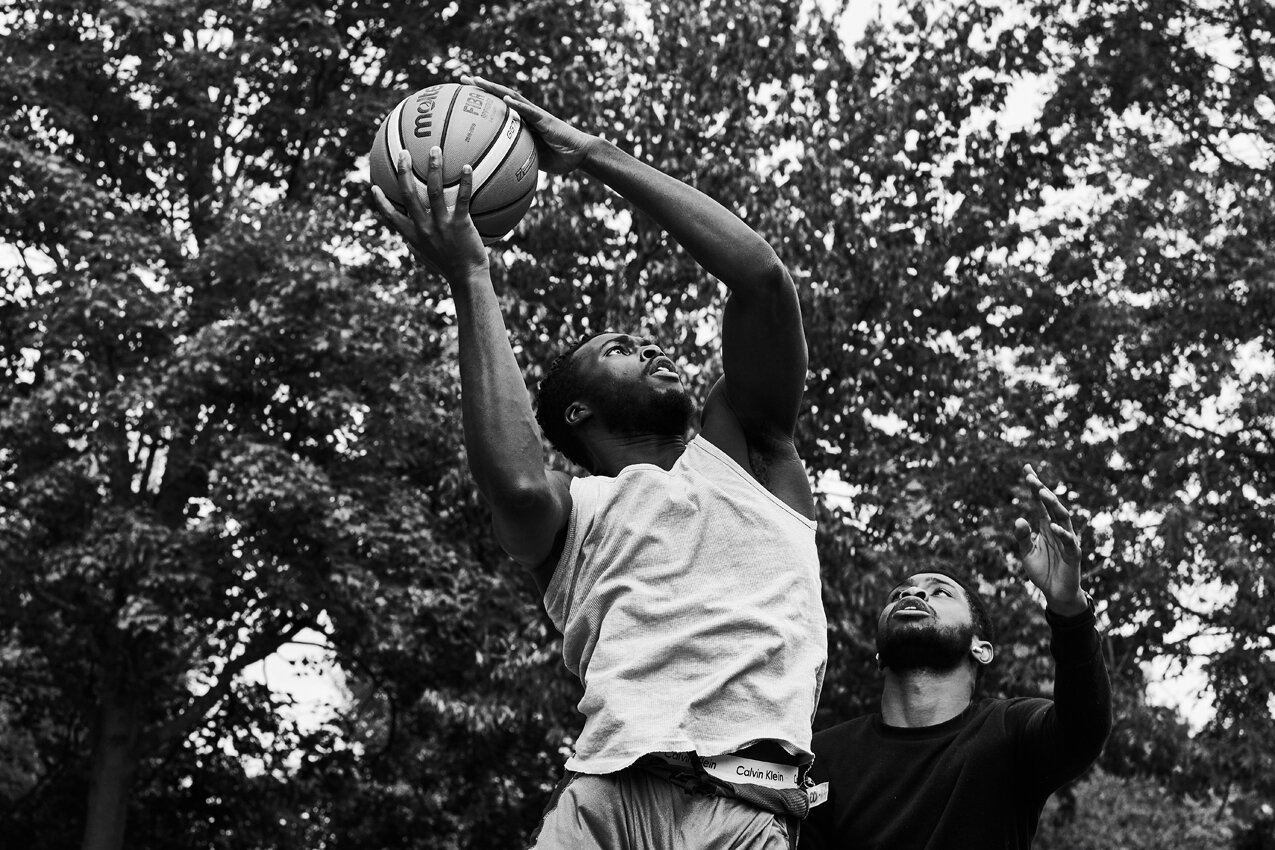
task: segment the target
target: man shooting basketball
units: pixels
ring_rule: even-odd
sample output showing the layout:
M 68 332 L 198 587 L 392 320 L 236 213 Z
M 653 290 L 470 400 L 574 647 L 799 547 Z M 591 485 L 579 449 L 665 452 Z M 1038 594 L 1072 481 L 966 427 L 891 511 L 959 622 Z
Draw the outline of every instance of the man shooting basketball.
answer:
M 553 623 L 563 632 L 564 661 L 584 684 L 584 727 L 537 833 L 536 848 L 789 848 L 808 806 L 803 776 L 810 762 L 810 722 L 818 699 L 826 655 L 826 633 L 815 548 L 812 492 L 793 440 L 808 357 L 795 285 L 771 246 L 740 219 L 704 194 L 547 113 L 508 89 L 477 78 L 471 82 L 503 98 L 540 137 L 542 168 L 552 173 L 578 172 L 600 181 L 662 226 L 703 268 L 730 289 L 722 320 L 723 375 L 702 405 L 697 436 L 687 441 L 696 408 L 672 360 L 652 341 L 613 331 L 593 336 L 556 360 L 541 385 L 537 417 L 551 443 L 592 475 L 579 478 L 545 468 L 541 439 L 491 283 L 487 254 L 467 212 L 472 180 L 466 172 L 453 208 L 444 203 L 439 150 L 432 151 L 424 198 L 402 162 L 397 165 L 410 214 L 397 213 L 377 189 L 376 203 L 416 252 L 446 276 L 457 306 L 465 440 L 472 474 L 492 509 L 495 534 L 506 552 L 534 573 Z

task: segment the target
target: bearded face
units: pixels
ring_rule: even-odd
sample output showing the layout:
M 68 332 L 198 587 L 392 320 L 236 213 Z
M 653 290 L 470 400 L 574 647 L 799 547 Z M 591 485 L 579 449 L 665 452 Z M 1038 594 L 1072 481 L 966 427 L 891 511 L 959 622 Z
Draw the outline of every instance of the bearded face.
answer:
M 971 604 L 964 589 L 953 579 L 940 573 L 924 572 L 908 577 L 892 591 L 878 621 L 877 644 L 880 667 L 899 673 L 921 670 L 948 672 L 971 660 L 976 634 Z
M 877 631 L 877 648 L 881 666 L 899 673 L 923 670 L 938 672 L 950 672 L 968 661 L 974 635 L 973 624 L 939 625 L 931 621 L 919 622 L 887 621 L 886 625 Z
M 625 385 L 608 383 L 598 386 L 590 395 L 595 412 L 610 429 L 619 434 L 674 436 L 684 436 L 690 428 L 695 411 L 695 405 L 692 399 L 679 385 L 667 388 L 655 387 L 642 383 L 632 383 Z

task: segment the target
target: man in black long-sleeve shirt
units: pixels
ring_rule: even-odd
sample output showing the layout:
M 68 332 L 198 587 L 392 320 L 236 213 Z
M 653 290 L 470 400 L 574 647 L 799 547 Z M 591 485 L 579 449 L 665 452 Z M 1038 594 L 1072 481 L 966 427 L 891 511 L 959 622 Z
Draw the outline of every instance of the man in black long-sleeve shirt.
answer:
M 879 664 L 886 675 L 880 712 L 840 724 L 815 735 L 813 781 L 828 784 L 828 800 L 812 809 L 801 831 L 801 846 L 810 850 L 982 850 L 986 848 L 1029 848 L 1047 796 L 1083 771 L 1099 755 L 1111 726 L 1110 688 L 1096 630 L 1092 601 L 1081 588 L 1080 547 L 1067 509 L 1027 466 L 1026 479 L 1040 501 L 1041 517 L 1037 534 L 1021 517 L 1014 525 L 1026 575 L 1044 594 L 1056 675 L 1053 701 L 1033 698 L 972 700 L 979 670 L 993 659 L 993 627 L 977 594 L 954 576 L 930 571 L 911 576 L 892 591 L 878 623 Z

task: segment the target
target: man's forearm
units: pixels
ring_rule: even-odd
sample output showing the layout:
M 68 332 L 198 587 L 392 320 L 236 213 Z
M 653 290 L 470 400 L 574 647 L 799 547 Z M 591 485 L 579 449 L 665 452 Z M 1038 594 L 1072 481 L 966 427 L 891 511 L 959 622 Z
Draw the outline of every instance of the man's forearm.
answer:
M 1092 611 L 1087 608 L 1081 614 L 1067 618 L 1047 611 L 1047 619 L 1051 628 L 1051 651 L 1056 663 L 1054 698 L 1057 716 L 1057 729 L 1066 750 L 1095 757 L 1110 731 L 1112 719 L 1110 684 Z
M 773 283 L 780 263 L 770 244 L 733 213 L 699 190 L 632 157 L 609 142 L 598 139 L 588 150 L 581 167 L 587 173 L 600 180 L 658 223 L 708 272 L 721 280 L 734 291 Z
M 450 282 L 458 317 L 463 426 L 469 466 L 481 492 L 492 502 L 519 497 L 530 484 L 545 478 L 543 448 L 521 371 L 514 356 L 496 296 L 487 270 L 477 270 L 463 279 Z

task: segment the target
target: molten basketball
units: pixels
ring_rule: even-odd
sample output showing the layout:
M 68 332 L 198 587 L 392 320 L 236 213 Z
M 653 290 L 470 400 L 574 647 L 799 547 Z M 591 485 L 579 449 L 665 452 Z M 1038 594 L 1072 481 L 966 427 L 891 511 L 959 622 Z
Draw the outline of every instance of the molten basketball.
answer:
M 538 176 L 538 160 L 533 135 L 516 112 L 508 108 L 501 99 L 474 86 L 450 83 L 423 88 L 401 101 L 380 124 L 370 155 L 370 178 L 399 210 L 406 212 L 406 199 L 400 191 L 394 162 L 403 149 L 410 153 L 414 177 L 424 190 L 430 148 L 437 146 L 442 149 L 442 173 L 445 197 L 450 205 L 456 198 L 463 164 L 472 167 L 471 217 L 485 244 L 492 244 L 508 234 L 524 216 L 533 202 Z

